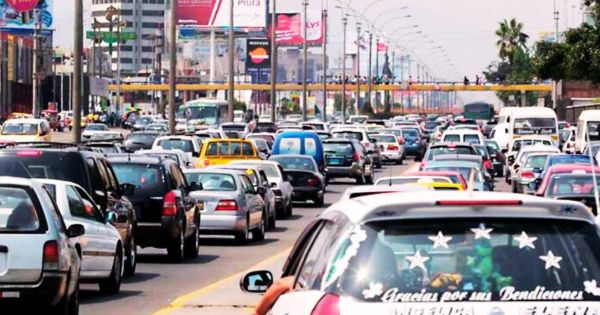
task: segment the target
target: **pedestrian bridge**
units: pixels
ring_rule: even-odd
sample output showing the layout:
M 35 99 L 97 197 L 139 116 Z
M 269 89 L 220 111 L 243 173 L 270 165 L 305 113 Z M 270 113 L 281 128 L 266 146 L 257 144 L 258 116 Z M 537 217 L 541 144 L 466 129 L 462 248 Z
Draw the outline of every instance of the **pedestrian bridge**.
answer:
M 505 85 L 497 84 L 475 85 L 451 84 L 429 84 L 411 83 L 413 84 L 401 83 L 403 84 L 385 85 L 372 85 L 372 91 L 467 91 L 477 92 L 488 91 L 527 91 L 548 92 L 552 92 L 552 85 L 548 84 L 509 84 Z M 124 92 L 155 91 L 168 91 L 169 88 L 167 84 L 120 84 L 120 90 Z M 220 83 L 218 84 L 177 84 L 176 90 L 181 91 L 204 91 L 227 90 L 229 85 Z M 269 91 L 271 88 L 270 84 L 251 84 L 243 83 L 235 85 L 235 90 L 244 90 Z M 302 84 L 281 83 L 276 85 L 277 91 L 302 91 L 303 88 Z M 326 89 L 333 92 L 342 91 L 342 84 L 327 84 Z M 308 91 L 321 91 L 323 88 L 323 84 L 308 84 Z M 347 83 L 345 89 L 349 92 L 356 91 L 356 85 L 352 83 Z M 108 90 L 117 92 L 119 89 L 119 85 L 110 85 Z M 361 91 L 367 91 L 369 84 L 360 84 Z

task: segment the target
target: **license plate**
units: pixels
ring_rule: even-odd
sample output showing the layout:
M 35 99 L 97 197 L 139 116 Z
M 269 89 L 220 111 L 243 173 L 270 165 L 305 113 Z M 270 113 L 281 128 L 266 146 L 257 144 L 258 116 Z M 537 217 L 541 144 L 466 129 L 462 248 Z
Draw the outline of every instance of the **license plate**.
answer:
M 9 298 L 20 298 L 20 292 L 16 291 L 0 291 L 0 299 Z

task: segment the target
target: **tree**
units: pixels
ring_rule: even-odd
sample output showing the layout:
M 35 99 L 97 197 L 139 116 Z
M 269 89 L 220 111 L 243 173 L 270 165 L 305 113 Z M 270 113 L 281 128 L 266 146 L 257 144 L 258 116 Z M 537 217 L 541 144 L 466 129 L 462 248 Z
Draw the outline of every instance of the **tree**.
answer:
M 499 54 L 498 54 L 502 61 L 507 61 L 510 66 L 513 65 L 515 54 L 519 48 L 528 51 L 526 44 L 529 36 L 522 31 L 524 27 L 523 23 L 517 22 L 515 18 L 514 18 L 509 21 L 505 20 L 500 22 L 499 29 L 495 31 L 498 38 L 496 44 L 499 49 Z

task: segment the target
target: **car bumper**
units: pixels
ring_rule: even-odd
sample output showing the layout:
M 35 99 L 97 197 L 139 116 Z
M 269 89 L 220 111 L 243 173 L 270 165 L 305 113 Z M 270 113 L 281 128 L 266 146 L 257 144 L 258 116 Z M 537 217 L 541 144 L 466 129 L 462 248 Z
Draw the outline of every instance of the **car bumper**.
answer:
M 275 207 L 276 211 L 280 211 L 285 209 L 287 205 L 286 202 L 286 200 L 282 197 L 276 197 L 275 200 Z
M 423 146 L 419 145 L 406 145 L 405 148 L 405 153 L 408 155 L 414 155 L 421 154 L 421 153 L 423 150 Z
M 200 231 L 203 234 L 233 234 L 237 232 L 241 232 L 245 230 L 246 225 L 247 221 L 245 214 L 228 215 L 212 214 L 201 214 L 201 218 Z
M 323 195 L 323 191 L 320 188 L 316 187 L 294 187 L 293 198 L 293 200 L 298 201 L 302 201 L 311 200 L 315 198 L 319 198 Z
M 34 305 L 34 307 L 55 306 L 68 294 L 68 284 L 69 278 L 67 273 L 55 272 L 45 272 L 42 276 L 39 282 L 34 284 L 0 284 L 0 292 L 2 293 L 0 299 L 0 309 L 4 306 L 24 306 L 28 307 Z
M 382 152 L 381 156 L 383 161 L 397 161 L 401 160 L 402 156 L 400 152 L 388 151 L 384 152 Z
M 328 166 L 327 177 L 332 178 L 349 177 L 353 178 L 362 176 L 362 171 L 361 167 L 357 164 L 353 164 L 352 166 L 340 167 Z M 294 190 L 295 192 L 295 187 Z
M 142 247 L 150 247 L 165 248 L 171 244 L 171 241 L 177 238 L 182 227 L 176 222 L 174 218 L 165 218 L 162 219 L 162 223 L 150 223 L 138 222 L 135 232 L 136 242 Z

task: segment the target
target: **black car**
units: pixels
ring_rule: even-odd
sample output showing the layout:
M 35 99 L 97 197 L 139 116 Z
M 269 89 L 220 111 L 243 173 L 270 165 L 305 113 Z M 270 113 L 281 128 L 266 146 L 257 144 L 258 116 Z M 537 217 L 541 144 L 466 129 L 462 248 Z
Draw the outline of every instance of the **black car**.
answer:
M 374 177 L 374 164 L 363 145 L 356 139 L 333 138 L 323 141 L 323 145 L 325 156 L 325 160 L 327 168 L 326 182 L 333 178 L 352 178 L 356 180 L 358 185 L 366 183 L 372 184 Z
M 301 155 L 274 155 L 269 158 L 269 160 L 277 162 L 281 164 L 288 176 L 291 176 L 291 184 L 293 188 L 293 195 L 292 199 L 296 201 L 305 201 L 310 200 L 314 202 L 317 207 L 321 207 L 324 203 L 324 197 L 326 184 L 324 176 L 319 171 L 317 164 L 311 156 Z
M 132 202 L 139 224 L 136 230 L 136 238 L 140 247 L 149 247 L 166 248 L 170 258 L 177 262 L 183 261 L 185 257 L 197 257 L 199 248 L 200 209 L 195 205 L 189 195 L 192 190 L 178 164 L 174 160 L 155 157 L 123 155 L 109 157 L 119 181 L 135 185 L 135 192 L 130 198 Z
M 145 131 L 141 132 L 134 132 L 128 135 L 125 139 L 122 147 L 125 152 L 133 153 L 139 150 L 147 150 L 151 149 L 155 139 L 160 135 L 158 132 L 150 131 Z
M 5 168 L 12 163 L 21 163 L 27 167 L 28 175 L 34 178 L 44 178 L 74 182 L 84 188 L 105 213 L 112 212 L 117 213 L 117 219 L 113 224 L 120 234 L 125 246 L 125 262 L 124 275 L 134 275 L 137 262 L 137 255 L 135 231 L 137 227 L 137 220 L 132 203 L 127 197 L 133 193 L 133 186 L 125 184 L 120 184 L 111 165 L 103 154 L 92 151 L 88 148 L 74 146 L 61 148 L 49 148 L 53 146 L 49 143 L 45 148 L 33 147 L 16 147 L 0 151 L 0 164 Z M 27 177 L 18 172 L 11 176 Z

